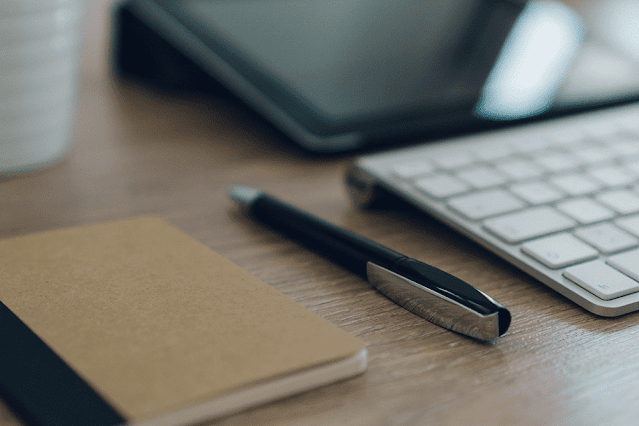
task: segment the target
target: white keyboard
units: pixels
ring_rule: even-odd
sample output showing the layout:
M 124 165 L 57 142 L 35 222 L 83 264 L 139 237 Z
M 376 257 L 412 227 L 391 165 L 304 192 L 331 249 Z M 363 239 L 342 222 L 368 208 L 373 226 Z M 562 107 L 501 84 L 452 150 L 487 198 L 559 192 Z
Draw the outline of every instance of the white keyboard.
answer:
M 514 128 L 462 137 L 384 153 L 359 157 L 347 175 L 347 183 L 355 201 L 362 206 L 371 202 L 380 189 L 396 194 L 468 236 L 591 312 L 604 316 L 617 316 L 639 309 L 639 104 Z

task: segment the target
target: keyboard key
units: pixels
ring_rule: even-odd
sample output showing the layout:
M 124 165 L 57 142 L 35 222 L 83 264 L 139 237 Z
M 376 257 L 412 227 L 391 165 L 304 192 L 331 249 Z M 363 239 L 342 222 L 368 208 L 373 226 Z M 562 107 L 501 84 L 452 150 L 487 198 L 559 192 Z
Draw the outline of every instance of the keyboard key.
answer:
M 576 169 L 580 165 L 576 158 L 568 154 L 558 153 L 546 154 L 539 156 L 535 158 L 536 162 L 538 163 L 546 169 L 555 172 L 559 172 Z
M 556 186 L 572 196 L 578 196 L 596 192 L 602 187 L 602 184 L 592 179 L 585 176 L 572 174 L 572 175 L 557 176 L 549 180 L 551 184 Z
M 491 168 L 485 167 L 475 167 L 470 169 L 458 172 L 457 176 L 475 188 L 483 189 L 504 184 L 507 179 L 502 174 Z
M 408 163 L 401 164 L 394 167 L 393 171 L 395 175 L 403 179 L 410 179 L 423 174 L 431 173 L 435 170 L 433 164 L 425 160 L 421 160 L 417 161 L 412 161 Z
M 603 223 L 578 229 L 575 231 L 575 235 L 584 241 L 590 244 L 606 255 L 629 249 L 639 245 L 639 240 L 609 223 Z
M 476 160 L 472 153 L 462 148 L 457 149 L 451 149 L 435 154 L 432 160 L 435 163 L 443 169 L 447 170 L 451 170 L 467 166 L 473 164 Z
M 624 156 L 634 156 L 639 155 L 639 144 L 634 140 L 625 140 L 617 135 L 616 139 L 611 145 L 614 151 Z
M 581 199 L 573 199 L 557 204 L 556 208 L 567 215 L 576 220 L 582 224 L 589 224 L 609 219 L 615 216 L 614 212 L 589 198 L 585 198 Z
M 639 281 L 639 250 L 632 250 L 634 251 L 627 252 L 613 256 L 608 259 L 608 263 L 615 268 L 634 279 Z
M 532 162 L 527 160 L 509 160 L 511 161 L 506 161 L 497 165 L 498 170 L 507 176 L 514 180 L 520 180 L 540 177 L 544 173 L 544 169 Z
M 523 244 L 521 250 L 545 265 L 554 269 L 571 265 L 596 258 L 599 254 L 597 250 L 573 236 L 569 234 L 560 234 L 531 241 Z
M 519 212 L 507 214 L 499 217 L 488 219 L 484 222 L 484 228 L 508 242 L 512 243 L 516 243 L 553 233 L 567 230 L 577 225 L 575 221 L 559 213 L 551 207 L 545 206 L 541 206 Z
M 574 151 L 574 155 L 584 164 L 596 164 L 610 161 L 618 154 L 612 150 L 607 147 L 600 146 L 592 147 L 593 146 L 582 149 L 578 149 Z
M 556 128 L 548 134 L 548 138 L 553 141 L 555 145 L 559 145 L 572 146 L 587 138 L 587 131 L 583 126 L 579 125 L 565 125 L 560 128 Z
M 619 219 L 615 221 L 616 225 L 635 236 L 639 237 L 639 215 L 631 216 Z
M 596 199 L 600 202 L 621 214 L 625 215 L 639 212 L 639 194 L 626 190 L 618 190 L 605 193 L 597 196 Z
M 450 175 L 437 174 L 430 177 L 420 178 L 414 182 L 415 187 L 423 191 L 433 198 L 445 198 L 466 192 L 470 189 L 470 186 L 466 183 Z
M 529 183 L 515 184 L 510 187 L 511 192 L 531 204 L 536 205 L 544 204 L 560 200 L 564 197 L 564 193 L 543 182 L 531 182 Z
M 589 121 L 588 123 L 584 123 L 584 129 L 590 137 L 597 139 L 603 140 L 607 140 L 613 136 L 614 134 L 618 132 L 620 127 L 619 123 L 614 120 L 604 120 L 602 121 Z
M 498 141 L 492 142 L 488 144 L 482 144 L 478 147 L 473 147 L 472 151 L 475 156 L 479 159 L 483 161 L 492 161 L 502 159 L 507 157 L 512 154 L 512 148 L 509 143 L 510 139 L 502 141 Z
M 624 163 L 624 167 L 631 171 L 631 172 L 635 174 L 635 176 L 639 176 L 639 160 L 635 160 L 631 161 Z
M 639 291 L 639 282 L 635 281 L 624 274 L 600 261 L 594 261 L 572 266 L 566 269 L 563 275 L 567 278 L 598 297 L 604 300 L 609 300 Z
M 526 205 L 520 200 L 504 190 L 492 190 L 464 195 L 454 198 L 449 201 L 449 206 L 466 217 L 472 220 L 477 220 L 503 213 L 510 212 L 523 208 Z
M 631 143 L 635 143 L 635 147 L 637 141 L 639 141 L 639 130 L 636 125 L 636 119 L 634 116 L 632 122 L 628 122 L 623 125 L 617 126 L 622 130 L 615 131 L 615 138 L 621 141 L 625 141 Z
M 611 187 L 625 186 L 635 182 L 636 178 L 634 175 L 620 167 L 609 166 L 611 167 L 602 167 L 590 170 L 587 174 L 601 182 L 606 186 Z
M 542 136 L 538 135 L 531 137 L 527 137 L 523 139 L 513 141 L 513 145 L 517 151 L 524 153 L 528 153 L 545 150 L 552 142 Z

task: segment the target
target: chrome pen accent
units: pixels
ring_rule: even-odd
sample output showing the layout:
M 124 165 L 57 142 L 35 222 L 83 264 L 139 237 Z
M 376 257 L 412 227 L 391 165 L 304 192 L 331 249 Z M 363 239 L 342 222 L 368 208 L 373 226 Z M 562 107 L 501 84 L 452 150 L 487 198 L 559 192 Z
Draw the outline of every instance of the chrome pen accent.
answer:
M 409 311 L 427 320 L 444 328 L 485 341 L 494 339 L 502 335 L 499 325 L 498 312 L 483 314 L 448 297 L 373 263 L 369 262 L 367 266 L 367 276 L 371 285 L 388 298 Z

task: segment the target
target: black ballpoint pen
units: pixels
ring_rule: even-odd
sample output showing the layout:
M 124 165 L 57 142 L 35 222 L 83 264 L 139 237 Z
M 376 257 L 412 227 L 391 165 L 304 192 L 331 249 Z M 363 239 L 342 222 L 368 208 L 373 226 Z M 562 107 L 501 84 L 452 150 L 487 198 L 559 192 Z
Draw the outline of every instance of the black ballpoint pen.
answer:
M 503 335 L 510 325 L 511 316 L 508 310 L 480 291 L 463 281 L 443 271 L 414 259 L 409 258 L 358 235 L 314 216 L 264 193 L 257 189 L 240 185 L 228 187 L 228 194 L 244 210 L 263 223 L 313 249 L 366 279 L 380 292 L 404 308 L 429 321 L 443 327 L 484 341 L 488 341 Z

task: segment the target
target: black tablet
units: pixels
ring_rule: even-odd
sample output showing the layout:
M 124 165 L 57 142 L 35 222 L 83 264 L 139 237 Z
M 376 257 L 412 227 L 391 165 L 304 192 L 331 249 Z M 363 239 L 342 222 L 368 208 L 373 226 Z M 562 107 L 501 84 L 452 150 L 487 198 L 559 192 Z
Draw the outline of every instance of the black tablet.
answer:
M 466 132 L 579 109 L 599 103 L 587 96 L 566 105 L 557 101 L 557 94 L 581 49 L 586 33 L 583 23 L 571 9 L 559 3 L 541 2 L 527 3 L 511 0 L 131 0 L 123 6 L 125 18 L 145 26 L 180 52 L 200 70 L 225 86 L 299 144 L 312 151 L 331 152 L 354 149 L 374 143 L 424 138 L 450 133 Z M 129 40 L 121 39 L 118 60 L 123 69 L 134 68 L 142 56 L 126 46 Z M 614 101 L 639 93 L 635 88 Z

